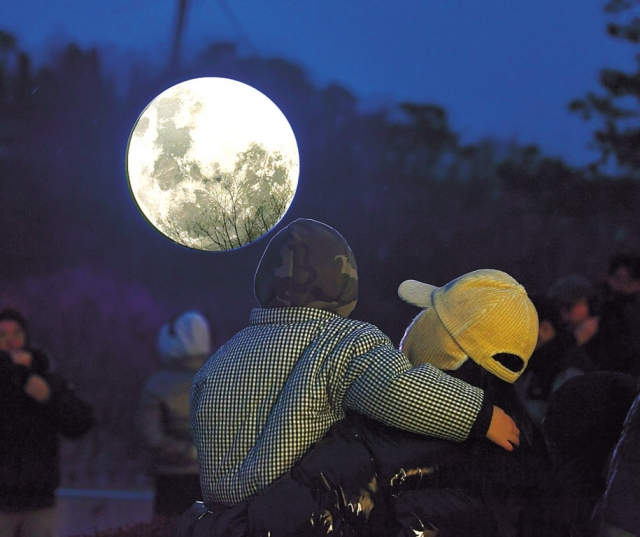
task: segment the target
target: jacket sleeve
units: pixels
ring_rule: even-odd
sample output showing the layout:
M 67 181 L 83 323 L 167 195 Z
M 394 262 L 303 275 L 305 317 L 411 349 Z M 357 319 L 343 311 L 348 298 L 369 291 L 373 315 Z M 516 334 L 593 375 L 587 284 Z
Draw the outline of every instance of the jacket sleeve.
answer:
M 471 435 L 484 436 L 489 425 L 492 407 L 482 390 L 453 377 L 428 364 L 412 366 L 404 354 L 397 350 L 383 333 L 377 330 L 370 330 L 359 336 L 355 349 L 354 356 L 349 362 L 344 376 L 346 385 L 343 407 L 355 410 L 389 425 L 413 432 L 456 441 L 464 441 Z M 479 417 L 483 423 L 473 426 Z
M 180 459 L 192 460 L 195 448 L 192 442 L 170 436 L 166 432 L 163 423 L 163 417 L 162 400 L 151 391 L 145 388 L 141 396 L 137 412 L 137 421 L 140 434 L 151 451 L 158 457 L 161 462 L 168 462 L 179 463 Z
M 62 436 L 73 439 L 83 436 L 92 426 L 94 422 L 93 408 L 76 394 L 74 385 L 57 374 L 49 373 L 42 376 L 49 385 L 51 390 L 50 400 L 43 404 L 45 412 L 49 415 L 57 430 Z
M 609 467 L 607 485 L 603 500 L 602 519 L 604 523 L 620 528 L 634 535 L 640 535 L 640 511 L 638 507 L 640 500 L 640 396 L 638 396 L 629 411 L 624 424 L 623 430 L 612 457 Z

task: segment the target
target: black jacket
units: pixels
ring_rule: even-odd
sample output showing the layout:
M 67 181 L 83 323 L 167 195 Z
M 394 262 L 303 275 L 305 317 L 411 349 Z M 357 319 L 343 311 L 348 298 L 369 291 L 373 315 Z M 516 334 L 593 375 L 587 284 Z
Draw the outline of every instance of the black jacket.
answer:
M 636 536 L 640 535 L 640 513 L 638 507 L 640 503 L 640 394 L 634 401 L 626 417 L 621 435 L 614 452 L 608 468 L 606 491 L 602 499 L 600 508 L 596 514 L 596 521 L 619 528 Z
M 591 527 L 590 518 L 596 504 L 606 488 L 606 469 L 611 454 L 620 436 L 625 418 L 637 394 L 637 378 L 625 373 L 609 371 L 599 371 L 584 374 L 569 379 L 551 394 L 545 419 L 542 426 L 553 462 L 554 474 L 558 482 L 562 484 L 556 502 L 556 509 L 561 512 L 570 535 L 588 535 Z
M 59 375 L 49 371 L 49 361 L 43 352 L 29 348 L 33 358 L 31 368 L 14 364 L 8 354 L 0 351 L 0 511 L 11 512 L 38 509 L 53 506 L 55 502 L 55 491 L 60 483 L 59 451 L 60 435 L 69 438 L 77 438 L 87 432 L 93 423 L 93 409 L 75 394 L 72 385 Z M 45 403 L 39 403 L 24 392 L 24 387 L 31 374 L 38 374 L 47 382 L 51 390 L 50 399 Z
M 545 475 L 550 463 L 542 434 L 528 417 L 513 388 L 470 362 L 454 373 L 468 383 L 482 387 L 492 400 L 514 418 L 521 431 L 521 446 L 510 453 L 484 439 L 470 438 L 466 442 L 458 443 L 399 430 L 350 411 L 346 418 L 333 425 L 323 439 L 314 445 L 292 470 L 277 480 L 249 502 L 230 508 L 211 505 L 204 524 L 227 536 L 276 537 L 306 537 L 331 534 L 364 537 L 386 537 L 415 534 L 432 526 L 441 528 L 443 535 L 484 537 L 516 534 L 523 537 L 554 534 L 549 530 L 554 521 L 544 519 L 546 490 Z
M 323 525 L 323 512 L 332 512 L 332 526 L 337 535 L 353 535 L 373 537 L 407 535 L 435 526 L 448 536 L 493 537 L 503 535 L 556 535 L 550 529 L 556 522 L 545 518 L 550 462 L 542 435 L 522 407 L 513 388 L 470 362 L 453 373 L 471 384 L 482 387 L 495 403 L 511 415 L 521 429 L 521 446 L 510 453 L 484 439 L 471 439 L 458 443 L 398 430 L 361 415 L 348 412 L 346 419 L 339 422 L 295 465 L 291 472 L 273 483 L 246 506 L 249 535 L 274 537 L 310 535 L 310 519 L 314 519 L 316 527 Z M 357 514 L 373 505 L 368 523 Z

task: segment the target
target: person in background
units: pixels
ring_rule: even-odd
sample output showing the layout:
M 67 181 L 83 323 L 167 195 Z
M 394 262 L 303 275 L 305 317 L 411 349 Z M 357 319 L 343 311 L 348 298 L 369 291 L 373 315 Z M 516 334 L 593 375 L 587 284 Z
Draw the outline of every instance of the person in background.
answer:
M 60 435 L 69 438 L 79 438 L 89 430 L 93 423 L 93 409 L 77 396 L 73 385 L 50 368 L 50 361 L 45 353 L 31 345 L 27 321 L 21 313 L 13 309 L 5 309 L 0 312 L 0 537 L 50 537 L 56 535 L 56 491 L 61 479 L 59 457 Z
M 600 369 L 624 372 L 634 375 L 640 375 L 640 256 L 626 253 L 614 254 L 610 259 L 606 280 L 600 285 L 601 299 L 601 310 L 598 334 L 598 360 L 600 364 Z
M 186 311 L 163 325 L 158 333 L 157 344 L 163 368 L 149 378 L 141 394 L 138 412 L 139 429 L 146 445 L 151 452 L 155 494 L 154 514 L 168 517 L 181 514 L 194 502 L 202 499 L 200 487 L 198 462 L 189 420 L 189 394 L 194 375 L 211 354 L 211 333 L 209 323 L 203 315 L 196 311 Z
M 577 375 L 599 370 L 599 323 L 597 295 L 595 287 L 589 279 L 575 274 L 559 278 L 550 288 L 547 296 L 558 312 L 562 323 L 558 336 L 563 339 L 567 337 L 572 340 L 561 364 L 559 373 L 554 379 L 551 389 L 552 392 L 568 379 Z
M 532 295 L 530 298 L 536 309 L 539 321 L 538 336 L 535 349 L 529 361 L 527 369 L 523 374 L 513 385 L 532 418 L 539 426 L 546 412 L 548 398 L 551 393 L 554 381 L 565 364 L 568 351 L 575 346 L 574 336 L 563 328 L 560 314 L 553 302 L 543 295 Z
M 607 277 L 607 286 L 613 295 L 624 296 L 631 300 L 637 298 L 640 294 L 640 256 L 635 254 L 627 253 L 619 253 L 612 256 L 609 261 Z

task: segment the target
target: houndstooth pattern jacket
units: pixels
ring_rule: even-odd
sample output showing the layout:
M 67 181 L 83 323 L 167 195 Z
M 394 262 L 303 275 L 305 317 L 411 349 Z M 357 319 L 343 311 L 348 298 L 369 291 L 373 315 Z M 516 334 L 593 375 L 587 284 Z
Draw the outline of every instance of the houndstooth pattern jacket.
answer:
M 460 441 L 466 440 L 483 405 L 483 391 L 450 376 L 428 364 L 412 367 L 405 356 L 395 348 L 389 338 L 373 325 L 315 308 L 287 307 L 252 310 L 248 327 L 238 333 L 213 355 L 194 378 L 190 399 L 191 423 L 199 460 L 202 490 L 205 502 L 234 506 L 253 496 L 291 468 L 313 444 L 322 438 L 332 424 L 344 417 L 344 408 L 352 409 L 390 425 L 414 432 Z

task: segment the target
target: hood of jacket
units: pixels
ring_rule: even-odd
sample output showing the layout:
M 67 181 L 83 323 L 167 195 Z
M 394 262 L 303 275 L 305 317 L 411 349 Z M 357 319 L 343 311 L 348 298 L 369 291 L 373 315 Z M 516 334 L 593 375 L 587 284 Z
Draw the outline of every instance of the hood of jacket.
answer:
M 318 221 L 307 219 L 297 219 L 275 235 L 269 243 L 259 263 L 254 280 L 255 297 L 262 308 L 292 307 L 305 307 L 327 310 L 347 318 L 356 305 L 358 288 L 357 266 L 354 255 L 345 239 L 334 229 Z

